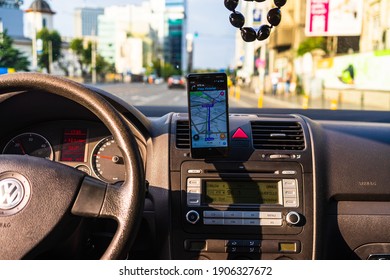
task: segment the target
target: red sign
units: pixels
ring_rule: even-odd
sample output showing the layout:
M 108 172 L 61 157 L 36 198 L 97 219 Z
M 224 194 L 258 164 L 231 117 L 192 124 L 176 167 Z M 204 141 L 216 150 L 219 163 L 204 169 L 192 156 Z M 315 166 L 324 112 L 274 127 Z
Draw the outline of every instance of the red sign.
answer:
M 305 32 L 306 36 L 356 36 L 361 35 L 362 30 L 363 8 L 363 0 L 307 0 L 307 6 L 306 25 Z
M 329 1 L 331 0 L 311 0 L 310 11 L 310 26 L 309 28 L 310 32 L 328 32 L 329 16 Z

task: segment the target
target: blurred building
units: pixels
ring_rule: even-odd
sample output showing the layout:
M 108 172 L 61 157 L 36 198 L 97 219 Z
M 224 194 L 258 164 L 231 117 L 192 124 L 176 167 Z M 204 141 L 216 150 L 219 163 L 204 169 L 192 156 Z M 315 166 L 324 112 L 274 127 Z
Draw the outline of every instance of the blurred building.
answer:
M 23 3 L 22 1 L 8 0 L 0 1 L 0 21 L 4 30 L 7 30 L 8 34 L 9 35 L 14 38 L 24 38 L 23 29 L 23 11 L 19 8 Z
M 0 2 L 0 32 L 7 31 L 8 35 L 13 39 L 14 43 L 14 47 L 23 53 L 31 60 L 31 39 L 24 36 L 24 12 L 20 8 L 24 1 L 4 0 Z
M 361 51 L 363 52 L 379 50 L 383 50 L 390 49 L 390 0 L 369 0 L 364 1 L 363 28 L 360 43 Z
M 261 42 L 259 40 L 252 43 L 247 43 L 243 41 L 240 30 L 237 28 L 236 37 L 236 45 L 235 58 L 238 71 L 237 73 L 241 80 L 247 84 L 251 82 L 253 75 L 257 75 L 260 71 L 262 75 L 261 79 L 264 80 L 264 73 L 269 65 L 268 60 L 269 62 L 269 39 Z M 240 6 L 240 11 L 245 17 L 245 26 L 250 27 L 258 28 L 262 25 L 267 23 L 266 17 L 269 9 L 271 8 L 271 3 L 267 1 L 263 3 L 242 2 Z M 254 88 L 258 87 L 258 80 L 255 80 L 256 84 Z
M 32 54 L 32 61 L 31 70 L 38 70 L 38 52 L 42 45 L 39 45 L 36 36 L 41 29 L 46 28 L 49 30 L 53 30 L 53 17 L 55 13 L 51 8 L 49 4 L 44 0 L 36 0 L 31 3 L 28 9 L 25 10 L 24 23 L 24 33 L 26 37 L 32 40 L 31 50 L 30 54 Z
M 308 9 L 310 3 L 306 0 L 290 0 L 281 8 L 282 14 L 282 20 L 279 26 L 273 28 L 269 39 L 264 42 L 244 43 L 238 31 L 236 43 L 237 47 L 236 58 L 240 73 L 243 77 L 255 78 L 253 87 L 267 88 L 267 77 L 276 69 L 279 73 L 283 82 L 290 73 L 297 72 L 295 60 L 298 56 L 297 51 L 303 42 L 313 37 L 324 37 L 326 51 L 320 55 L 332 57 L 349 54 L 380 50 L 390 49 L 390 0 L 371 0 L 365 1 L 361 0 L 347 1 L 319 1 L 315 4 L 324 5 L 328 3 L 326 15 L 316 15 L 317 10 L 312 11 Z M 268 24 L 266 17 L 268 10 L 272 8 L 271 3 L 266 2 L 262 3 L 245 2 L 241 3 L 241 11 L 246 17 L 246 26 L 253 26 L 257 28 L 262 24 Z M 327 23 L 320 23 L 327 17 Z M 307 71 L 312 74 L 313 69 Z M 256 14 L 261 16 L 256 19 Z M 306 70 L 299 69 L 298 72 Z
M 186 56 L 185 39 L 186 32 L 185 29 L 185 0 L 166 0 L 165 7 L 165 24 L 164 55 L 164 59 L 165 63 L 169 63 L 177 69 L 183 70 L 186 69 L 186 64 L 184 61 L 184 57 Z
M 139 5 L 111 6 L 104 9 L 104 14 L 98 16 L 98 53 L 104 57 L 108 62 L 114 63 L 118 73 L 123 73 L 140 74 L 144 72 L 145 66 L 150 65 L 155 53 L 160 48 L 153 43 L 162 41 L 163 27 L 163 8 L 160 1 L 146 1 Z
M 293 71 L 294 64 L 294 60 L 296 57 L 299 46 L 306 38 L 305 34 L 306 8 L 306 1 L 298 0 L 287 1 L 287 4 L 281 8 L 282 12 L 282 21 L 279 26 L 274 28 L 269 39 L 269 53 L 268 57 L 270 62 L 268 74 L 277 70 L 282 78 L 282 80 L 285 80 L 287 75 Z
M 35 38 L 36 32 L 46 27 L 49 31 L 54 29 L 53 24 L 53 17 L 55 13 L 47 2 L 43 0 L 35 0 L 25 12 L 25 36 L 29 38 Z
M 84 8 L 76 8 L 75 10 L 74 17 L 75 37 L 94 36 L 98 35 L 98 16 L 104 14 L 104 9 L 102 8 L 91 8 L 88 7 Z

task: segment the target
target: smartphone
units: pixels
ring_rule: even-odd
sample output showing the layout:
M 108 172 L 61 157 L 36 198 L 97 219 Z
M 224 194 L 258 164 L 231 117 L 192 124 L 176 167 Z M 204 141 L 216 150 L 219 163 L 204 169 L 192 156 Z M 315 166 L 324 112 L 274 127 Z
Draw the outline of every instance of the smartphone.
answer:
M 191 154 L 192 158 L 207 158 L 224 157 L 228 155 L 229 147 L 229 125 L 228 102 L 227 75 L 223 73 L 209 73 L 205 74 L 189 74 L 187 77 L 187 82 L 188 104 L 189 110 Z

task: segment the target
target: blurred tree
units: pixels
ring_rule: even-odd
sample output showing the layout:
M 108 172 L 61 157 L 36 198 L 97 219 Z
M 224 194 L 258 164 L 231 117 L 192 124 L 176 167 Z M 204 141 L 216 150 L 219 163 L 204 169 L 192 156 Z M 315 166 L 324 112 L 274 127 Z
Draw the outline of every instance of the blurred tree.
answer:
M 99 76 L 100 79 L 103 80 L 105 79 L 105 75 L 107 74 L 116 73 L 115 65 L 105 60 L 102 56 L 98 54 L 96 57 L 96 72 Z
M 310 37 L 300 43 L 300 44 L 297 51 L 298 56 L 303 56 L 305 53 L 310 52 L 315 49 L 321 49 L 327 52 L 326 43 L 326 41 L 324 37 Z
M 92 42 L 88 42 L 86 46 L 85 47 L 84 40 L 80 38 L 74 38 L 70 43 L 70 47 L 72 51 L 76 54 L 79 65 L 82 72 L 82 77 L 86 77 L 90 71 L 91 71 L 90 66 L 92 59 Z
M 152 61 L 151 65 L 149 65 L 146 69 L 146 75 L 149 75 L 154 74 L 158 77 L 162 77 L 162 68 L 161 61 L 160 59 L 156 59 Z
M 159 77 L 163 76 L 162 75 L 162 68 L 161 61 L 160 59 L 156 59 L 152 61 L 153 68 L 155 72 L 155 74 Z
M 41 68 L 45 68 L 48 74 L 51 71 L 50 66 L 50 55 L 52 58 L 52 62 L 58 61 L 61 57 L 61 52 L 62 40 L 60 35 L 57 31 L 53 30 L 54 31 L 50 31 L 46 28 L 44 28 L 37 33 L 37 39 L 42 39 L 42 53 L 38 55 L 38 64 Z
M 182 74 L 180 69 L 175 68 L 172 64 L 168 63 L 165 63 L 163 67 L 160 69 L 162 69 L 161 74 L 163 75 L 161 75 L 165 80 L 169 77 L 173 75 L 180 75 Z
M 7 29 L 2 33 L 0 33 L 0 67 L 9 68 L 13 68 L 17 71 L 28 71 L 30 63 L 27 57 L 23 55 L 21 51 L 13 47 L 13 41 L 11 37 L 7 33 Z

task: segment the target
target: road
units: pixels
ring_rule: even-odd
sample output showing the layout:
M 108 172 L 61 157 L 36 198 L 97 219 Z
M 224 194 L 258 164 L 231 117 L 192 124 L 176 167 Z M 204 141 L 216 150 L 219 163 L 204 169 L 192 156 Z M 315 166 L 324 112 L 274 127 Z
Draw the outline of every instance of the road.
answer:
M 187 106 L 187 94 L 185 89 L 168 89 L 166 84 L 152 85 L 140 83 L 117 83 L 113 84 L 98 84 L 94 86 L 109 92 L 117 96 L 130 104 L 137 106 Z M 239 100 L 234 97 L 229 97 L 229 107 L 235 107 L 239 108 L 248 107 L 258 107 L 257 99 L 254 94 L 250 95 L 242 93 Z M 268 98 L 264 100 L 264 108 L 276 108 L 286 106 L 281 104 L 279 100 Z

